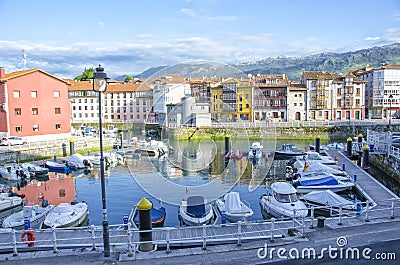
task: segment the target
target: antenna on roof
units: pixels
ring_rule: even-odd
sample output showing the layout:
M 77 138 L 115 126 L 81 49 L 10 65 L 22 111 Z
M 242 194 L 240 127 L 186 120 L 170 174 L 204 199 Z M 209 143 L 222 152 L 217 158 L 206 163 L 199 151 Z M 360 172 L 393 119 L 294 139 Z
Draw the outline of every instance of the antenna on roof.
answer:
M 26 64 L 27 58 L 24 48 L 22 51 L 22 56 L 23 70 L 26 70 Z

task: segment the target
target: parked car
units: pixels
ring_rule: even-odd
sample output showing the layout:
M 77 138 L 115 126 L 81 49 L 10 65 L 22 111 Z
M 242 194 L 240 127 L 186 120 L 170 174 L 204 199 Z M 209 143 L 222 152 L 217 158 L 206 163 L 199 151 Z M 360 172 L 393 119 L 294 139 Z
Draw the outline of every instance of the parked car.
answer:
M 28 143 L 25 140 L 19 137 L 16 137 L 12 136 L 10 137 L 3 137 L 0 143 L 0 145 L 22 145 Z

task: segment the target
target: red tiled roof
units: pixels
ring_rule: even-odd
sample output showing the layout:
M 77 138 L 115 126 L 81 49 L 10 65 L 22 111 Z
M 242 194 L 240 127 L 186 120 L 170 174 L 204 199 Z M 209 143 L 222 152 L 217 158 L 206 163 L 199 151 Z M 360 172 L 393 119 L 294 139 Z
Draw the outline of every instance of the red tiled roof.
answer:
M 71 84 L 67 81 L 63 79 L 59 78 L 44 71 L 37 68 L 34 69 L 23 70 L 19 71 L 13 72 L 6 74 L 4 78 L 0 79 L 0 82 L 6 82 L 9 80 L 16 78 L 33 73 L 38 72 L 39 72 L 48 76 L 54 78 L 63 82 L 69 85 Z
M 112 84 L 108 84 L 105 93 L 129 92 L 142 91 L 152 90 L 151 89 L 151 88 L 145 84 L 117 83 L 110 83 Z M 69 87 L 69 91 L 71 91 L 92 90 L 93 88 L 91 81 L 71 81 L 71 86 Z
M 308 72 L 306 71 L 302 73 L 307 77 L 305 78 L 314 80 L 319 79 L 331 80 L 336 78 L 340 76 L 340 75 L 333 73 L 317 71 L 315 72 Z

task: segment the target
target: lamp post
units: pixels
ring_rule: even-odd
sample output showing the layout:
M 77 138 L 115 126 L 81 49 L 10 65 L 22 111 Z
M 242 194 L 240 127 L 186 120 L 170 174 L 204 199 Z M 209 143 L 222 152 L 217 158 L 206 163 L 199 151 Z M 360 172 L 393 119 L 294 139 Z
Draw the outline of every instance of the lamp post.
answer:
M 391 93 L 389 96 L 389 105 L 390 103 L 389 112 L 389 131 L 391 128 L 391 116 L 392 102 L 393 96 Z
M 102 219 L 103 233 L 104 257 L 110 257 L 110 251 L 109 232 L 107 216 L 106 200 L 105 185 L 104 158 L 103 153 L 103 137 L 102 122 L 101 99 L 101 93 L 106 90 L 107 82 L 108 79 L 106 74 L 100 64 L 95 70 L 96 70 L 92 78 L 93 91 L 95 91 L 98 93 L 99 123 L 100 148 L 100 171 L 101 183 L 102 201 L 102 205 L 103 221 Z M 95 89 L 95 83 L 97 84 L 98 90 Z

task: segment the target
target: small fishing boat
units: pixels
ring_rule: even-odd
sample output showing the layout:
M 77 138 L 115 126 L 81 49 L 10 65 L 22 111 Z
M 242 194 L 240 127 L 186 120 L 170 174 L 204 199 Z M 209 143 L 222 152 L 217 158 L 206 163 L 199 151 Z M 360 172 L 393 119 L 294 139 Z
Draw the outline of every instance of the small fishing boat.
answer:
M 89 214 L 88 209 L 86 202 L 81 202 L 72 204 L 66 203 L 62 203 L 57 206 L 49 213 L 47 215 L 43 223 L 43 228 L 59 228 L 76 227 L 80 226 L 84 223 L 87 218 Z
M 70 169 L 67 165 L 51 161 L 46 161 L 45 163 L 45 167 L 49 169 L 49 171 L 63 173 L 67 173 L 71 170 Z
M 28 218 L 31 228 L 39 228 L 41 224 L 44 220 L 46 216 L 54 207 L 53 205 L 47 205 L 46 207 L 42 207 L 38 205 L 31 206 L 24 206 L 22 211 L 14 213 L 6 218 L 3 222 L 2 226 L 5 228 L 11 228 L 15 229 L 20 230 L 24 229 L 25 223 L 25 219 Z
M 205 224 L 209 224 L 214 216 L 214 214 L 210 203 L 206 202 L 203 196 L 191 196 L 186 199 L 183 199 L 179 208 L 179 215 L 182 222 L 187 225 L 192 226 L 197 226 Z
M 6 217 L 14 213 L 22 210 L 23 204 L 22 197 L 15 193 L 10 192 L 6 193 L 0 193 L 0 220 L 2 220 Z
M 275 151 L 275 157 L 286 157 L 301 156 L 306 154 L 303 150 L 299 150 L 296 145 L 290 144 L 282 144 L 281 149 Z
M 308 213 L 308 210 L 306 206 L 303 202 L 299 200 L 296 194 L 296 189 L 290 184 L 286 182 L 276 182 L 271 185 L 271 193 L 267 195 L 261 195 L 261 207 L 268 213 L 278 218 L 306 217 Z
M 217 199 L 216 201 L 216 205 L 221 214 L 225 213 L 226 215 L 226 219 L 231 222 L 245 221 L 254 214 L 253 210 L 243 202 L 240 200 L 240 196 L 238 192 L 230 192 L 226 194 L 225 195 L 223 199 Z
M 164 225 L 165 220 L 166 216 L 166 211 L 165 207 L 161 206 L 159 208 L 155 208 L 153 203 L 152 205 L 151 211 L 151 215 L 152 227 L 163 227 Z M 133 224 L 137 227 L 139 227 L 139 211 L 136 206 L 134 206 L 129 216 L 128 220 L 133 226 Z
M 257 159 L 261 158 L 263 154 L 262 151 L 263 147 L 260 142 L 253 142 L 251 146 L 250 147 L 248 155 L 249 160 L 250 159 Z

